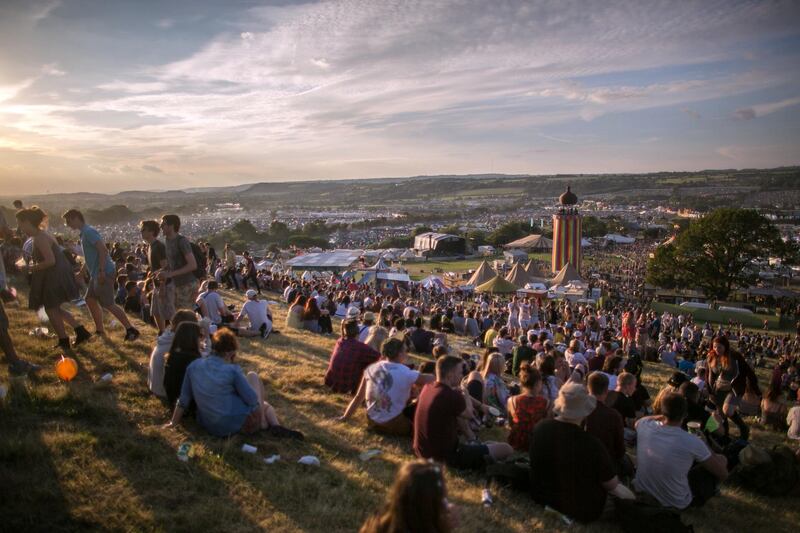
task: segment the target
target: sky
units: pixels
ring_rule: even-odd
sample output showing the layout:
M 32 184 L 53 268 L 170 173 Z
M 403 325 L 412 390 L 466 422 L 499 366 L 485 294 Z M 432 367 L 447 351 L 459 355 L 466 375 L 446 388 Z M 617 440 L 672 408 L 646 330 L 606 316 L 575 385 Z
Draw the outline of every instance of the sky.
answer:
M 361 0 L 301 1 L 115 0 L 0 0 L 0 196 L 49 192 L 155 190 L 274 181 L 475 173 L 547 174 L 558 173 L 606 173 L 768 167 L 800 164 L 800 1 L 549 0 Z

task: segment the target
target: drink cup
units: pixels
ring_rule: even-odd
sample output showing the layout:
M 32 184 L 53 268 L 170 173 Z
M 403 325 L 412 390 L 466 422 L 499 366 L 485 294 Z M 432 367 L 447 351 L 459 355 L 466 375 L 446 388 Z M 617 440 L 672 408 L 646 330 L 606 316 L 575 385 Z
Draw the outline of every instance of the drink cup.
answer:
M 688 432 L 699 436 L 701 433 L 701 425 L 699 422 L 695 421 L 691 421 L 686 424 L 688 425 L 687 426 Z

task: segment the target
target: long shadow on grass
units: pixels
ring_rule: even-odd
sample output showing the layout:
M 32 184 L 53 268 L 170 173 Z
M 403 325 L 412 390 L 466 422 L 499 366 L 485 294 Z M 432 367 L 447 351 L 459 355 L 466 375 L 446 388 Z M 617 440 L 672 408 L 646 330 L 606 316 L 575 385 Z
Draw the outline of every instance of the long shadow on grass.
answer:
M 230 497 L 230 487 L 194 462 L 183 464 L 176 459 L 176 449 L 159 435 L 144 435 L 120 410 L 114 389 L 105 391 L 94 391 L 83 398 L 69 396 L 60 400 L 39 399 L 39 406 L 55 414 L 66 409 L 74 414 L 64 423 L 64 419 L 58 420 L 59 427 L 88 433 L 95 438 L 91 451 L 101 460 L 112 464 L 136 494 L 137 499 L 152 516 L 157 526 L 175 530 L 191 530 L 224 528 L 252 530 L 259 526 L 241 512 L 240 505 Z M 102 508 L 98 508 L 98 517 L 102 527 L 113 529 L 150 529 L 154 524 L 103 523 Z M 71 529 L 69 515 L 47 516 L 49 527 Z M 157 417 L 162 413 L 162 409 L 149 401 Z M 163 422 L 159 417 L 150 422 Z M 111 516 L 120 514 L 112 509 Z M 57 479 L 54 474 L 48 479 Z M 100 394 L 108 395 L 103 399 Z
M 0 414 L 0 501 L 0 531 L 74 531 L 90 528 L 92 524 L 71 516 L 66 499 L 58 481 L 58 471 L 52 456 L 44 442 L 40 425 L 31 421 L 35 416 L 27 416 L 23 411 L 31 406 L 31 398 L 26 394 L 17 393 Z

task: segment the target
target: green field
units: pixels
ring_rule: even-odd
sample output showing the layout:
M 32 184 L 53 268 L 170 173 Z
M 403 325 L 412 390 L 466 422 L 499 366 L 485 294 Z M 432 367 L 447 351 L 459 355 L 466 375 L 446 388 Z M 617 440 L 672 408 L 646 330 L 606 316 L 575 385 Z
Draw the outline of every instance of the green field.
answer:
M 420 280 L 432 274 L 441 276 L 444 272 L 459 272 L 476 269 L 484 260 L 491 264 L 494 260 L 503 260 L 503 255 L 496 255 L 494 256 L 472 259 L 448 261 L 432 261 L 413 263 L 404 263 L 404 267 L 408 272 L 411 278 L 415 280 Z M 552 255 L 549 253 L 533 253 L 529 254 L 529 259 L 533 259 L 549 263 Z
M 659 313 L 667 311 L 673 314 L 691 314 L 696 322 L 709 322 L 713 324 L 728 324 L 729 319 L 738 323 L 742 323 L 745 327 L 753 329 L 762 329 L 764 320 L 768 320 L 769 330 L 781 330 L 780 322 L 778 317 L 774 315 L 752 314 L 720 311 L 709 309 L 696 309 L 660 302 L 653 302 L 650 307 Z

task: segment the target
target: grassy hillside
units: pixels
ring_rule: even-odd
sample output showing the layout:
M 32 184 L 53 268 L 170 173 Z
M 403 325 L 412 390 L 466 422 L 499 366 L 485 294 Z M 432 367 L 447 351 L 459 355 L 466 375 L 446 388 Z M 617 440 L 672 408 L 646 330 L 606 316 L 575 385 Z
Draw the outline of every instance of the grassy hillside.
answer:
M 320 385 L 334 338 L 283 329 L 285 309 L 275 305 L 276 323 L 283 333 L 265 340 L 243 341 L 238 362 L 247 370 L 256 370 L 266 381 L 267 395 L 285 426 L 302 430 L 308 438 L 302 443 L 274 439 L 268 436 L 211 438 L 190 421 L 176 431 L 161 428 L 170 414 L 146 388 L 146 367 L 154 336 L 150 329 L 135 343 L 123 344 L 121 330 L 112 331 L 110 341 L 96 339 L 76 352 L 82 368 L 75 382 L 59 383 L 51 367 L 55 359 L 51 341 L 31 338 L 26 333 L 38 324 L 35 313 L 11 308 L 12 333 L 22 355 L 44 366 L 40 376 L 26 384 L 16 381 L 0 413 L 0 531 L 72 531 L 92 529 L 136 531 L 356 531 L 366 516 L 379 507 L 399 465 L 412 457 L 409 440 L 380 437 L 365 430 L 363 410 L 347 424 L 332 420 L 344 410 L 348 397 L 330 394 Z M 480 506 L 481 476 L 450 471 L 447 475 L 451 498 L 461 509 L 463 532 L 527 531 L 540 527 L 556 532 L 563 527 L 523 495 L 504 490 L 495 495 L 495 506 L 487 511 Z M 685 513 L 688 520 L 701 530 L 792 530 L 800 519 L 795 499 L 763 499 L 727 488 L 703 510 Z M 666 379 L 667 368 L 648 364 L 647 385 L 654 390 Z M 194 454 L 187 464 L 176 460 L 176 450 L 183 441 L 192 441 Z M 296 465 L 297 458 L 309 453 L 320 457 L 321 468 Z M 765 444 L 782 441 L 778 435 L 753 428 L 754 437 Z M 378 447 L 384 454 L 367 463 L 358 460 L 359 452 Z M 115 375 L 110 387 L 97 386 L 96 380 L 107 371 Z M 278 452 L 282 462 L 266 466 L 261 458 Z M 256 456 L 241 452 L 243 442 L 259 447 Z M 617 531 L 613 524 L 594 525 L 593 531 Z M 0 366 L 0 383 L 10 383 L 5 366 Z M 503 437 L 502 430 L 494 429 L 494 437 Z

